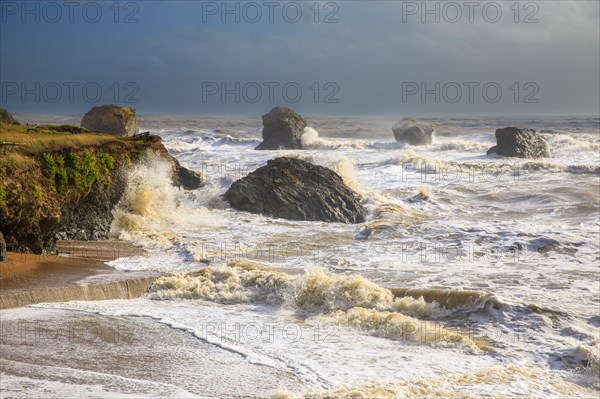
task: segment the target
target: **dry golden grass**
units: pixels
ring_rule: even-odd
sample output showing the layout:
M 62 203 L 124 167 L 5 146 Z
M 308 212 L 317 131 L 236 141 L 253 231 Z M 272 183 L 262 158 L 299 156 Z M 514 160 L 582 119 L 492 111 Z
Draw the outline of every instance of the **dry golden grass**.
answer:
M 6 153 L 0 148 L 0 166 L 4 163 L 11 165 L 19 165 L 23 168 L 34 166 L 37 163 L 33 157 L 24 155 L 18 152 L 10 152 Z
M 26 126 L 21 126 L 0 124 L 0 158 L 3 158 L 11 154 L 17 153 L 29 155 L 35 155 L 47 152 L 53 152 L 60 151 L 64 149 L 77 149 L 92 145 L 101 145 L 108 142 L 119 141 L 125 140 L 119 137 L 103 134 L 92 134 L 94 133 L 79 134 L 43 133 L 32 131 L 28 131 Z M 2 145 L 1 143 L 16 143 L 19 145 Z

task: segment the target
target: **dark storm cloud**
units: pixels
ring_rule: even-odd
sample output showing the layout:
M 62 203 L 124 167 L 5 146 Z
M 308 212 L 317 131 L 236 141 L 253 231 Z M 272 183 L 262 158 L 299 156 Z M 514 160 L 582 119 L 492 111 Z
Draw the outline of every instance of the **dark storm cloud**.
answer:
M 310 7 L 314 3 L 297 3 L 304 15 L 296 24 L 275 12 L 271 23 L 262 6 L 263 17 L 253 24 L 240 10 L 248 3 L 238 3 L 239 15 L 227 14 L 225 23 L 221 21 L 222 2 L 139 3 L 138 23 L 125 25 L 102 21 L 94 25 L 83 22 L 31 26 L 8 19 L 2 29 L 2 82 L 41 82 L 56 81 L 99 82 L 108 101 L 113 97 L 123 102 L 127 94 L 140 101 L 136 105 L 142 112 L 194 114 L 221 113 L 259 113 L 277 103 L 290 105 L 304 112 L 338 114 L 359 113 L 439 115 L 504 114 L 596 114 L 599 107 L 599 8 L 597 2 L 522 2 L 517 10 L 508 3 L 483 3 L 470 9 L 461 2 L 428 2 L 425 10 L 422 2 L 354 2 L 320 3 L 318 16 Z M 22 111 L 70 109 L 78 113 L 90 106 L 89 101 L 78 99 L 73 104 L 26 101 L 17 101 L 18 94 L 7 98 L 3 105 Z M 136 84 L 137 92 L 125 86 L 127 82 Z M 235 10 L 236 3 L 228 3 L 229 10 Z M 118 92 L 108 87 L 117 82 Z M 498 8 L 502 15 L 496 20 Z

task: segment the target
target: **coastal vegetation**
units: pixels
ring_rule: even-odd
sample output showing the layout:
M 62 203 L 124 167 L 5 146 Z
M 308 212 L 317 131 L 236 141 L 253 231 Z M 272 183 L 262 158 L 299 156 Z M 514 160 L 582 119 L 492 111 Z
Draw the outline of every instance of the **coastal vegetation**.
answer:
M 63 125 L 43 125 L 35 127 L 0 123 L 0 227 L 10 248 L 16 251 L 40 253 L 55 251 L 56 234 L 61 232 L 68 237 L 76 232 L 64 231 L 63 225 L 68 219 L 70 224 L 84 226 L 98 224 L 98 220 L 85 220 L 85 215 L 72 215 L 79 210 L 91 208 L 108 210 L 103 217 L 110 220 L 110 209 L 119 198 L 123 185 L 122 170 L 131 166 L 134 161 L 142 159 L 149 150 L 171 159 L 158 136 L 149 136 L 133 138 L 86 132 L 77 126 Z M 109 232 L 103 230 L 94 234 L 100 238 Z M 103 221 L 101 225 L 106 227 L 107 223 Z M 77 219 L 77 223 L 73 223 L 73 218 Z

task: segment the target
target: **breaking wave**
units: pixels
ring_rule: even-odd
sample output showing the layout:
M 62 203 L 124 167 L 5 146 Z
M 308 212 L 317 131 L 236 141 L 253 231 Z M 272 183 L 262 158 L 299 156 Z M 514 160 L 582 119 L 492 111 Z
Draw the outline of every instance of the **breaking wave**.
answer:
M 458 374 L 447 374 L 440 376 L 415 378 L 404 381 L 385 379 L 375 379 L 360 385 L 340 388 L 330 391 L 312 390 L 305 393 L 279 392 L 273 395 L 271 399 L 300 399 L 304 398 L 319 399 L 341 399 L 364 398 L 393 399 L 426 398 L 452 398 L 475 399 L 483 397 L 490 398 L 513 398 L 532 397 L 532 393 L 536 392 L 535 397 L 551 399 L 570 397 L 590 398 L 597 397 L 597 392 L 587 386 L 570 381 L 567 373 L 556 371 L 548 371 L 536 368 L 513 365 L 508 366 L 491 367 L 472 372 Z
M 317 130 L 310 127 L 306 127 L 303 132 L 301 139 L 302 149 L 336 149 L 349 148 L 360 149 L 372 146 L 372 144 L 357 140 L 348 141 L 320 138 Z
M 464 173 L 470 173 L 474 172 L 492 174 L 504 173 L 509 172 L 517 175 L 522 171 L 538 171 L 563 172 L 577 174 L 585 174 L 600 175 L 600 167 L 593 165 L 564 164 L 543 160 L 525 160 L 515 159 L 509 160 L 502 157 L 498 157 L 487 162 L 444 160 L 415 153 L 412 149 L 401 154 L 394 156 L 389 163 L 391 163 L 403 166 L 409 165 L 422 173 L 449 173 L 448 171 Z
M 179 188 L 174 186 L 172 182 L 172 165 L 157 154 L 149 151 L 144 159 L 127 170 L 125 190 L 121 199 L 113 210 L 113 222 L 111 228 L 111 233 L 118 238 L 135 241 L 140 238 L 137 233 L 151 233 L 156 237 L 168 238 L 172 227 L 181 224 L 193 227 L 213 227 L 218 225 L 217 221 L 209 216 L 203 209 L 188 209 L 179 201 L 183 194 Z
M 183 299 L 201 299 L 225 303 L 261 303 L 289 308 L 304 316 L 319 315 L 331 317 L 344 324 L 373 335 L 419 343 L 459 346 L 472 349 L 488 349 L 490 344 L 446 328 L 436 322 L 418 319 L 419 317 L 434 318 L 453 313 L 460 303 L 463 310 L 470 306 L 472 310 L 478 310 L 484 297 L 490 300 L 491 296 L 484 293 L 469 292 L 465 294 L 449 291 L 437 296 L 427 295 L 416 297 L 415 291 L 390 290 L 358 275 L 345 276 L 329 273 L 318 267 L 308 268 L 304 275 L 296 277 L 252 262 L 239 260 L 230 262 L 227 266 L 203 268 L 195 272 L 161 277 L 157 279 L 147 295 L 150 299 L 158 300 Z M 442 302 L 430 301 L 426 298 L 435 298 Z M 473 300 L 478 295 L 482 298 Z

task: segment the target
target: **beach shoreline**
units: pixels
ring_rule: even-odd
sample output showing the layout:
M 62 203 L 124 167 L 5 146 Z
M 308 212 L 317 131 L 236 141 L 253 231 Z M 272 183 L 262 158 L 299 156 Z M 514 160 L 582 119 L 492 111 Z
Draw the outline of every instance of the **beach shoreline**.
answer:
M 0 264 L 0 309 L 20 307 L 43 302 L 62 302 L 76 300 L 130 299 L 140 297 L 150 287 L 154 280 L 160 273 L 150 271 L 140 272 L 122 272 L 105 264 L 126 254 L 140 253 L 132 244 L 116 241 L 63 241 L 58 245 L 62 255 L 39 255 L 8 252 L 8 261 Z

